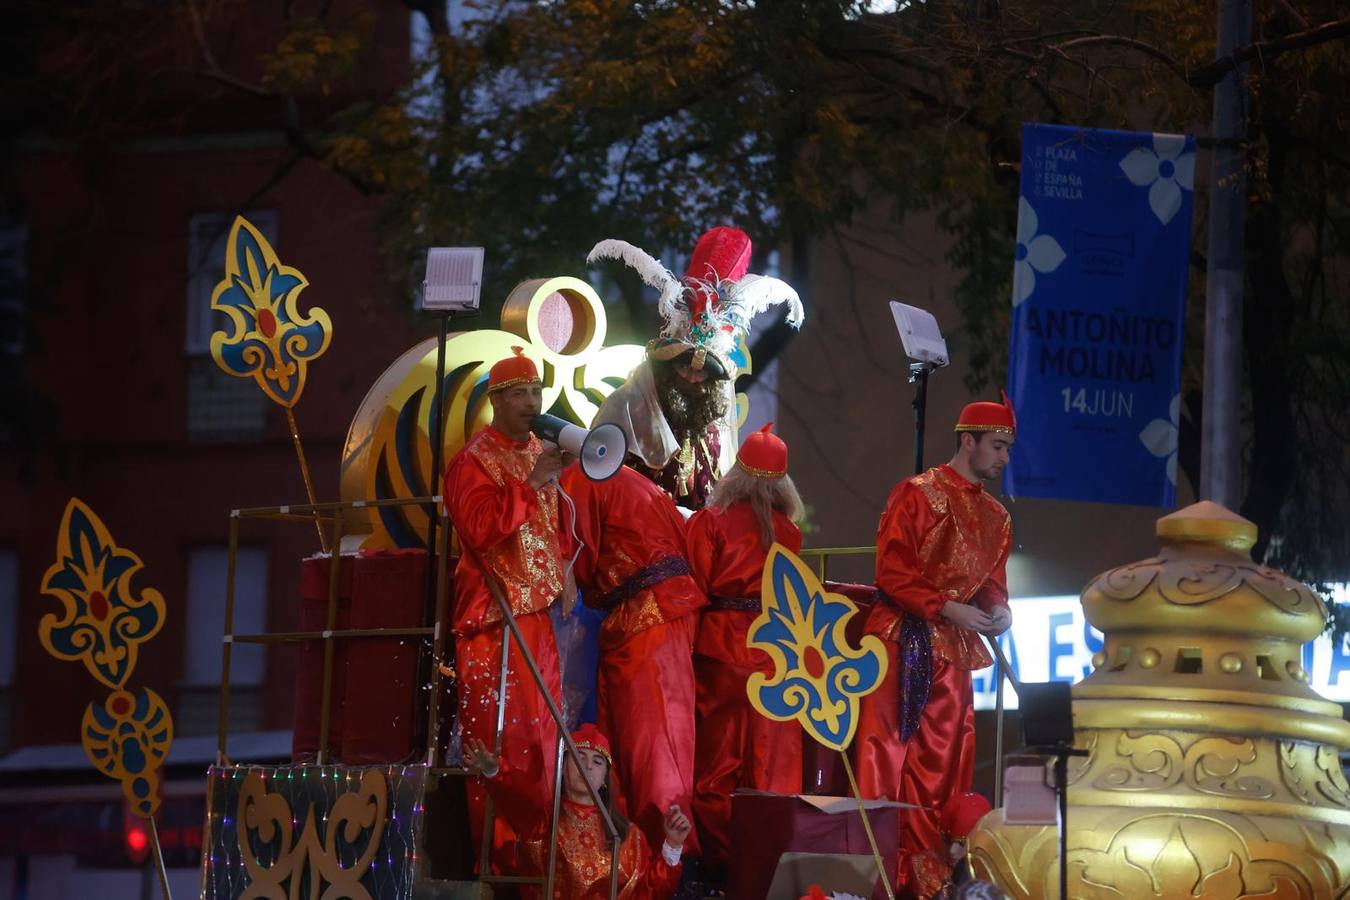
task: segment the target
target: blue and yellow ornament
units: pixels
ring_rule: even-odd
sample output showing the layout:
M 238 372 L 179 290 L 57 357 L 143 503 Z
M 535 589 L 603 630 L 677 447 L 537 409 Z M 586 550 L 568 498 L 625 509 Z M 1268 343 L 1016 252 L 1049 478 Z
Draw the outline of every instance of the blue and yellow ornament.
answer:
M 131 812 L 142 818 L 151 818 L 160 803 L 159 770 L 167 756 L 173 737 L 172 719 L 164 700 L 152 690 L 144 688 L 135 694 L 122 690 L 116 691 L 100 706 L 91 702 L 84 714 L 81 731 L 83 748 L 94 767 L 107 776 L 119 781 Z
M 228 238 L 225 277 L 214 287 L 211 308 L 226 314 L 230 328 L 213 333 L 210 345 L 211 356 L 222 370 L 237 377 L 251 377 L 271 400 L 288 409 L 295 405 L 304 389 L 308 363 L 322 355 L 331 343 L 332 326 L 328 314 L 320 307 L 310 307 L 307 316 L 298 309 L 298 295 L 309 283 L 297 269 L 283 265 L 259 230 L 241 216 L 235 219 Z
M 857 648 L 850 645 L 845 635 L 848 622 L 859 610 L 843 595 L 826 592 L 810 568 L 787 548 L 775 542 L 766 560 L 761 580 L 763 610 L 750 627 L 746 645 L 765 651 L 773 662 L 773 675 L 755 672 L 748 679 L 747 690 L 751 704 L 764 716 L 779 721 L 795 720 L 819 743 L 842 752 L 851 742 L 857 726 L 861 698 L 879 687 L 887 672 L 887 659 L 881 639 L 866 634 Z
M 118 689 L 126 684 L 136 664 L 140 645 L 152 638 L 164 624 L 165 602 L 160 592 L 147 587 L 139 595 L 131 586 L 132 577 L 144 566 L 138 555 L 117 546 L 103 522 L 79 498 L 72 498 L 65 509 L 58 537 L 55 562 L 45 574 L 40 591 L 61 601 L 62 613 L 43 615 L 39 625 L 39 639 L 46 651 L 59 659 L 82 662 L 91 675 L 109 688 Z

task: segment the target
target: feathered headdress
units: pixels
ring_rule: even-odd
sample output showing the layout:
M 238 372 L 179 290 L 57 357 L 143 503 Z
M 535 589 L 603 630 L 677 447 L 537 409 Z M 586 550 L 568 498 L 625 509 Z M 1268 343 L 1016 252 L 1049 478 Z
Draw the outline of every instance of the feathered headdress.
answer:
M 658 310 L 664 322 L 659 339 L 648 344 L 648 355 L 655 359 L 670 360 L 690 353 L 690 365 L 696 369 L 707 368 L 714 377 L 734 377 L 737 339 L 748 332 L 752 317 L 773 305 L 788 303 L 788 324 L 799 328 L 805 314 L 796 290 L 777 278 L 747 274 L 752 243 L 744 231 L 720 225 L 704 233 L 698 241 L 683 280 L 677 278 L 657 260 L 635 245 L 619 240 L 604 240 L 595 245 L 587 256 L 588 264 L 600 259 L 619 259 L 638 272 L 645 282 L 659 291 Z

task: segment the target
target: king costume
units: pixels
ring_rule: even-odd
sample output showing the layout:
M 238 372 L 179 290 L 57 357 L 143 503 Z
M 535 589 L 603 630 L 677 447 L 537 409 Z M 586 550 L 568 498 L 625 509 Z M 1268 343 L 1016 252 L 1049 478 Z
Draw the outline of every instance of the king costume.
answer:
M 664 814 L 673 805 L 689 810 L 694 780 L 695 691 L 692 652 L 699 611 L 708 600 L 690 576 L 683 519 L 670 498 L 652 482 L 625 465 L 607 481 L 591 481 L 575 463 L 563 471 L 560 484 L 576 506 L 575 531 L 582 545 L 572 570 L 589 607 L 605 612 L 599 636 L 598 708 L 600 726 L 612 739 L 619 777 L 630 818 L 642 828 L 652 846 L 662 841 Z M 689 852 L 697 854 L 697 837 L 690 835 Z
M 535 435 L 519 442 L 490 425 L 473 436 L 449 465 L 444 481 L 444 501 L 458 538 L 461 555 L 455 571 L 453 621 L 456 673 L 460 698 L 460 719 L 465 740 L 477 738 L 490 748 L 495 745 L 502 642 L 504 623 L 488 579 L 500 588 L 551 693 L 557 698 L 560 688 L 559 657 L 548 609 L 564 588 L 563 549 L 570 549 L 558 531 L 558 491 L 552 483 L 536 490 L 527 481 L 543 447 Z M 508 655 L 508 692 L 498 776 L 490 783 L 495 804 L 494 859 L 499 870 L 514 871 L 516 836 L 536 831 L 552 806 L 557 737 L 557 728 L 514 640 Z M 491 367 L 489 392 L 540 380 L 532 360 L 518 354 Z M 480 777 L 468 782 L 471 827 L 476 842 L 481 840 L 487 785 Z
M 682 281 L 642 249 L 621 240 L 602 240 L 591 250 L 587 260 L 620 259 L 637 271 L 647 284 L 659 290 L 658 309 L 664 321 L 660 337 L 647 344 L 647 356 L 624 383 L 605 399 L 592 424 L 615 423 L 627 436 L 631 466 L 665 490 L 680 506 L 690 510 L 702 509 L 711 495 L 712 485 L 736 460 L 738 411 L 733 388 L 735 377 L 749 364 L 743 346 L 753 316 L 775 304 L 787 304 L 789 324 L 799 328 L 804 314 L 797 292 L 781 280 L 747 273 L 753 248 L 749 236 L 737 227 L 717 226 L 700 236 Z M 707 376 L 708 389 L 722 393 L 726 410 L 700 434 L 678 434 L 667 417 L 653 367 L 681 364 Z
M 877 601 L 869 613 L 864 631 L 884 639 L 891 676 L 863 700 L 854 748 L 859 785 L 864 797 L 882 797 L 919 805 L 921 809 L 900 809 L 900 870 L 896 878 L 918 897 L 930 897 L 950 875 L 948 848 L 938 814 L 950 796 L 971 790 L 975 748 L 971 672 L 993 663 L 978 633 L 960 627 L 940 613 L 946 601 L 975 605 L 986 612 L 1009 604 L 1005 570 L 1012 542 L 1009 512 L 978 483 L 970 481 L 946 464 L 900 482 L 891 492 L 878 527 L 876 562 Z M 1016 428 L 1010 407 L 995 403 L 972 403 L 963 412 L 956 430 L 1013 434 Z

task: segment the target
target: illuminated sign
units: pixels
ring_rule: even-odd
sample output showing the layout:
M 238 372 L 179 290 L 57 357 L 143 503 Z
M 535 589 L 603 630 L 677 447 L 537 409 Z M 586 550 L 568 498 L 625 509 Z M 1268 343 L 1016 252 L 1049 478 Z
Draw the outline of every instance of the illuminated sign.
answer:
M 1002 649 L 1019 680 L 1035 682 L 1051 680 L 1077 682 L 1092 672 L 1091 657 L 1103 648 L 1103 635 L 1086 622 L 1079 597 L 1072 595 L 1012 599 L 1013 627 L 998 640 Z M 1343 636 L 1334 644 L 1329 633 L 1325 633 L 1303 647 L 1302 666 L 1310 675 L 1310 685 L 1321 697 L 1338 702 L 1350 702 L 1350 636 Z M 995 709 L 993 666 L 973 674 L 974 703 L 976 709 Z M 1331 591 L 1328 599 L 1338 603 L 1350 598 L 1350 586 L 1340 585 Z M 1010 683 L 1005 685 L 1005 706 L 1011 709 L 1017 706 L 1016 694 Z

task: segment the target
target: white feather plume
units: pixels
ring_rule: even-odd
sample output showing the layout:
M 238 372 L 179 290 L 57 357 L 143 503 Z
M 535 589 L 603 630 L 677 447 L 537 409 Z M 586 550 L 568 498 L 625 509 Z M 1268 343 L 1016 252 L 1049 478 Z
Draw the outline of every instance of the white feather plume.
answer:
M 599 241 L 586 256 L 589 265 L 600 259 L 618 259 L 637 272 L 646 284 L 659 290 L 658 311 L 665 324 L 661 331 L 664 336 L 672 336 L 683 332 L 688 327 L 688 313 L 680 307 L 683 288 L 681 281 L 655 258 L 642 249 L 626 241 L 615 239 Z
M 798 294 L 789 284 L 776 278 L 751 274 L 747 274 L 734 284 L 728 292 L 727 300 L 746 324 L 757 314 L 774 305 L 788 303 L 787 323 L 795 328 L 799 328 L 804 318 L 804 309 Z

